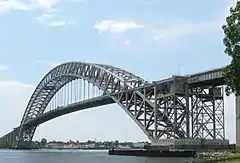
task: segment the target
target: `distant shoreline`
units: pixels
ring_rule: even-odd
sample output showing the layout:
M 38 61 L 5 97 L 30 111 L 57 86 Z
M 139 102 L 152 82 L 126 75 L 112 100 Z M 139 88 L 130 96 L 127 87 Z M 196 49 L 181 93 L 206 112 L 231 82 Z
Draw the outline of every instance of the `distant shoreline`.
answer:
M 110 150 L 110 148 L 38 148 L 41 149 L 49 149 L 52 150 L 50 149 L 59 150 Z
M 113 148 L 32 148 L 30 149 L 26 149 L 29 150 L 109 150 Z M 9 148 L 0 148 L 0 150 L 10 150 L 8 149 L 13 150 L 21 150 L 23 149 Z

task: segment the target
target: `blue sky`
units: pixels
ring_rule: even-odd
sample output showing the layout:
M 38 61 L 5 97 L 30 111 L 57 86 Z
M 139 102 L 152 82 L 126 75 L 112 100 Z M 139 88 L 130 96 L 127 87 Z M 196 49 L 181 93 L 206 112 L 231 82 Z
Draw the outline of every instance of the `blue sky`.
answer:
M 236 0 L 224 0 L 198 1 L 186 0 L 182 1 L 140 0 L 124 0 L 118 1 L 98 0 L 0 0 L 0 57 L 0 91 L 2 87 L 2 96 L 7 99 L 0 103 L 2 118 L 4 113 L 15 116 L 4 129 L 0 130 L 0 134 L 18 125 L 26 104 L 34 88 L 38 83 L 43 75 L 53 66 L 62 62 L 74 60 L 108 64 L 120 67 L 141 76 L 150 81 L 159 80 L 178 73 L 187 74 L 224 66 L 228 63 L 229 59 L 224 53 L 224 47 L 222 41 L 223 35 L 221 27 L 225 20 L 230 6 L 236 3 Z M 85 139 L 94 137 L 102 139 L 141 140 L 146 138 L 118 106 L 103 107 L 103 111 L 99 108 L 85 112 L 63 117 L 43 125 L 39 130 L 36 136 L 38 138 L 45 136 L 51 139 L 60 139 L 64 140 L 73 139 Z M 78 120 L 87 116 L 92 119 L 96 118 L 103 123 L 98 131 L 91 132 L 91 127 L 96 127 L 94 123 L 83 126 L 79 126 Z M 110 125 L 104 114 L 114 114 L 118 113 L 122 116 L 116 118 L 119 122 Z M 67 126 L 68 130 L 62 131 L 60 125 L 69 119 Z M 16 104 L 7 104 L 13 98 L 13 94 L 18 98 Z M 77 124 L 85 134 L 84 135 L 73 130 Z M 8 97 L 3 90 L 11 92 Z M 232 142 L 235 134 L 230 134 Z M 54 133 L 50 132 L 53 128 L 57 128 Z M 16 91 L 7 89 L 14 87 Z M 234 114 L 232 110 L 229 116 Z M 231 121 L 229 126 L 233 126 Z M 233 128 L 230 133 L 234 133 Z

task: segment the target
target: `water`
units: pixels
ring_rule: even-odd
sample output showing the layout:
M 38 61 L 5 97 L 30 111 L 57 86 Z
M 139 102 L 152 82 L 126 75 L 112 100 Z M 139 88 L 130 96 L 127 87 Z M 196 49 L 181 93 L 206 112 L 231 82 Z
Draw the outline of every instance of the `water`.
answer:
M 137 157 L 113 156 L 109 156 L 107 151 L 98 151 L 76 150 L 39 150 L 23 151 L 1 150 L 0 151 L 0 163 L 185 163 L 191 160 L 191 158 L 153 158 Z

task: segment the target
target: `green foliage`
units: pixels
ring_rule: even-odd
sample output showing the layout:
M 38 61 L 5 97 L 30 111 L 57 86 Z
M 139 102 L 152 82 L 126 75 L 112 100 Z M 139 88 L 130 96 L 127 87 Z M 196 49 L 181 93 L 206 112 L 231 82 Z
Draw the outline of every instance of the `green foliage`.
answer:
M 47 139 L 43 138 L 40 143 L 41 148 L 42 147 L 45 147 L 47 144 Z
M 226 19 L 226 25 L 223 25 L 223 29 L 225 36 L 223 40 L 225 47 L 225 53 L 231 57 L 232 59 L 230 64 L 225 68 L 224 73 L 226 84 L 227 85 L 226 89 L 227 95 L 234 93 L 237 95 L 240 95 L 240 2 L 237 2 L 236 6 L 230 8 L 230 14 Z
M 0 149 L 8 149 L 13 147 L 9 144 L 4 142 L 5 143 L 1 142 L 3 143 L 0 143 Z
M 45 147 L 40 145 L 40 142 L 37 141 L 33 141 L 32 143 L 31 141 L 30 148 L 33 149 L 38 149 L 42 147 Z M 28 148 L 27 146 L 26 148 Z

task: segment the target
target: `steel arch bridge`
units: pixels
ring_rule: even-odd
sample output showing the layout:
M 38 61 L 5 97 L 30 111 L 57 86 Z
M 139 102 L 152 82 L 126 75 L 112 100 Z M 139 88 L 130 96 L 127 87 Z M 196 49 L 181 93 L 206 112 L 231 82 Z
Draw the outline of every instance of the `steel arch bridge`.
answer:
M 152 142 L 156 142 L 160 139 L 164 138 L 168 139 L 172 138 L 181 139 L 196 139 L 200 138 L 205 139 L 210 137 L 212 139 L 225 139 L 223 113 L 223 95 L 212 95 L 208 101 L 206 100 L 212 92 L 212 90 L 218 90 L 222 91 L 223 80 L 222 73 L 222 69 L 218 69 L 208 72 L 195 75 L 181 76 L 174 76 L 171 78 L 150 83 L 138 76 L 117 67 L 107 65 L 79 62 L 68 62 L 55 67 L 46 74 L 37 86 L 32 95 L 29 101 L 21 121 L 20 126 L 16 128 L 11 132 L 0 139 L 0 141 L 6 141 L 15 146 L 21 146 L 21 143 L 29 144 L 32 140 L 38 125 L 54 118 L 76 111 L 112 103 L 118 104 L 131 118 L 149 138 Z M 201 77 L 207 74 L 212 73 L 216 75 L 200 81 Z M 211 86 L 205 87 L 210 84 Z

